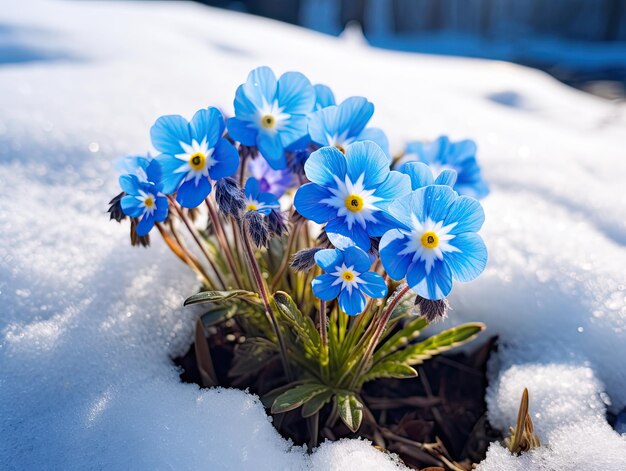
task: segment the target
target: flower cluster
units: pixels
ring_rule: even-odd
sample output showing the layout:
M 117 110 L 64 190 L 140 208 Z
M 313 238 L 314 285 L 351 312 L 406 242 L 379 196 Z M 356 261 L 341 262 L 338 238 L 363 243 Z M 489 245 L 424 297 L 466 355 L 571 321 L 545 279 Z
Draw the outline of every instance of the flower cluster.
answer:
M 272 238 L 283 238 L 291 225 L 290 236 L 277 256 L 284 260 L 293 257 L 310 272 L 317 264 L 321 272 L 310 282 L 312 293 L 325 303 L 336 300 L 340 310 L 352 316 L 364 312 L 368 298 L 386 298 L 391 281 L 404 282 L 423 300 L 439 301 L 449 295 L 454 280 L 464 282 L 473 280 L 486 268 L 487 249 L 478 233 L 485 217 L 478 199 L 489 193 L 476 161 L 476 146 L 470 139 L 454 143 L 444 136 L 431 143 L 411 142 L 402 155 L 392 158 L 387 138 L 381 129 L 369 126 L 375 106 L 364 97 L 349 97 L 337 105 L 332 91 L 325 85 L 313 85 L 302 73 L 288 72 L 277 78 L 268 66 L 254 69 L 235 92 L 234 116 L 227 119 L 214 107 L 199 110 L 190 121 L 177 114 L 159 117 L 149 132 L 157 157 L 128 157 L 121 162 L 120 185 L 123 193 L 111 201 L 111 217 L 121 221 L 126 215 L 133 220 L 132 228 L 136 236 L 145 236 L 156 224 L 166 241 L 182 260 L 202 275 L 204 283 L 219 288 L 244 288 L 242 267 L 256 261 L 257 255 L 242 250 L 250 240 L 253 246 L 267 247 Z M 180 222 L 193 233 L 199 206 L 206 205 L 209 231 L 193 234 L 214 272 L 203 267 L 178 233 Z M 280 262 L 275 276 L 284 277 L 289 264 Z M 272 279 L 272 287 L 289 286 L 293 283 Z M 262 275 L 255 288 L 262 291 L 266 276 Z

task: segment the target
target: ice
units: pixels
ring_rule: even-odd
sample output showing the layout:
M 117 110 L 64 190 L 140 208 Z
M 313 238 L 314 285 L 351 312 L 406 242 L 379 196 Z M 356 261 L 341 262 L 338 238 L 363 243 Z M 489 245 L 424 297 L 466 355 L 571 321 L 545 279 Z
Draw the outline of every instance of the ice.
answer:
M 483 233 L 491 254 L 486 274 L 471 284 L 455 287 L 449 322 L 481 320 L 489 325 L 485 335 L 499 334 L 501 349 L 490 366 L 489 419 L 500 428 L 512 425 L 523 386 L 529 387 L 534 425 L 547 446 L 516 459 L 494 443 L 482 469 L 626 469 L 625 441 L 605 422 L 605 407 L 617 414 L 626 404 L 626 290 L 626 197 L 621 179 L 626 175 L 624 105 L 612 104 L 562 86 L 542 73 L 499 62 L 434 57 L 369 49 L 358 41 L 338 40 L 266 20 L 185 3 L 153 3 L 25 1 L 4 8 L 0 32 L 0 432 L 0 467 L 4 469 L 396 469 L 398 463 L 363 440 L 324 444 L 310 457 L 277 435 L 257 399 L 241 391 L 209 390 L 182 384 L 169 358 L 189 346 L 195 310 L 180 305 L 197 287 L 189 271 L 154 237 L 151 249 L 129 248 L 126 226 L 107 221 L 106 202 L 118 192 L 112 161 L 121 155 L 149 151 L 149 127 L 160 114 L 180 113 L 188 117 L 201 106 L 216 105 L 231 113 L 234 91 L 253 67 L 266 64 L 278 71 L 301 70 L 314 82 L 332 85 L 338 100 L 357 93 L 368 97 L 377 107 L 372 125 L 385 128 L 396 152 L 405 140 L 450 134 L 452 138 L 475 138 L 492 194 L 484 201 L 487 220 Z

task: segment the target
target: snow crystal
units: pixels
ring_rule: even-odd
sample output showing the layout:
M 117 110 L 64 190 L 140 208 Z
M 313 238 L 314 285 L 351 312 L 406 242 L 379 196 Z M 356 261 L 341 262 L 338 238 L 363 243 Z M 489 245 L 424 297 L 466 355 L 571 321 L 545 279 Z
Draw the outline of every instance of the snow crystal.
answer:
M 149 151 L 149 127 L 159 114 L 191 114 L 200 107 L 216 105 L 231 113 L 234 91 L 253 67 L 266 64 L 278 71 L 301 70 L 315 82 L 331 85 L 339 99 L 355 94 L 367 96 L 377 107 L 372 124 L 386 129 L 396 152 L 404 141 L 449 133 L 453 139 L 474 137 L 492 194 L 484 201 L 487 220 L 483 233 L 491 254 L 487 272 L 476 282 L 455 288 L 449 321 L 486 321 L 489 334 L 500 334 L 501 350 L 491 366 L 488 417 L 501 429 L 512 424 L 522 387 L 529 387 L 534 423 L 546 446 L 517 458 L 495 443 L 481 469 L 626 469 L 625 441 L 605 423 L 605 407 L 616 413 L 626 405 L 626 279 L 626 196 L 620 176 L 626 175 L 624 107 L 570 90 L 538 72 L 503 63 L 432 57 L 376 50 L 266 20 L 185 3 L 37 2 L 28 0 L 5 7 L 0 32 L 0 336 L 0 466 L 4 469 L 310 469 L 396 469 L 398 462 L 362 441 L 326 442 L 310 457 L 277 434 L 256 398 L 241 391 L 203 390 L 181 383 L 169 357 L 183 352 L 190 344 L 195 310 L 181 308 L 182 300 L 196 289 L 193 275 L 154 237 L 151 249 L 129 248 L 127 226 L 107 221 L 106 202 L 118 192 L 112 161 L 119 156 Z

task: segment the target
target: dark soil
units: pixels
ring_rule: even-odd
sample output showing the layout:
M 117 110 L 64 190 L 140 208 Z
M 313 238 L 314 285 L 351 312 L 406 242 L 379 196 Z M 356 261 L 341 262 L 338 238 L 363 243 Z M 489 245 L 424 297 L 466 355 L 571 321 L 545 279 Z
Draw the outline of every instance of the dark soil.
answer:
M 441 355 L 418 367 L 419 377 L 411 379 L 383 379 L 367 383 L 361 393 L 366 407 L 362 426 L 356 434 L 349 431 L 340 420 L 327 423 L 332 411 L 329 404 L 320 413 L 317 441 L 310 438 L 315 434 L 315 425 L 301 417 L 299 409 L 275 417 L 274 424 L 282 435 L 299 444 L 314 445 L 319 440 L 361 436 L 369 439 L 379 448 L 398 454 L 405 463 L 413 468 L 438 467 L 457 471 L 472 469 L 472 464 L 484 459 L 489 443 L 502 438 L 500 434 L 491 428 L 486 418 L 485 390 L 487 386 L 486 363 L 496 344 L 496 337 L 489 339 L 471 353 Z M 247 389 L 261 397 L 273 389 L 282 385 L 282 370 L 279 362 L 270 362 L 260 371 L 234 381 L 228 376 L 235 346 L 243 341 L 242 334 L 234 319 L 209 329 L 208 341 L 215 371 L 220 386 Z M 180 376 L 182 381 L 202 385 L 196 359 L 195 349 L 193 344 L 188 353 L 173 361 L 183 369 Z

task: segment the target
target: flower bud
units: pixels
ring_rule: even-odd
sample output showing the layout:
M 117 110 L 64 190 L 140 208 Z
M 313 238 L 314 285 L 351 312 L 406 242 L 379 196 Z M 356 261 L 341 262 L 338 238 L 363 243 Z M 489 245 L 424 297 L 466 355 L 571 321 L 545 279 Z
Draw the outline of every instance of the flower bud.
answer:
M 415 301 L 415 306 L 419 307 L 419 311 L 422 316 L 426 317 L 429 323 L 437 322 L 445 318 L 449 309 L 449 304 L 446 298 L 438 300 L 430 300 L 417 295 Z
M 269 240 L 269 231 L 263 215 L 256 211 L 248 211 L 244 216 L 244 226 L 253 242 L 258 247 L 266 247 Z
M 286 219 L 284 213 L 278 210 L 272 210 L 266 219 L 268 228 L 270 232 L 278 237 L 282 237 L 283 234 L 287 233 L 287 224 Z
M 121 205 L 121 199 L 125 196 L 125 192 L 121 192 L 121 193 L 114 197 L 109 203 L 109 208 L 107 212 L 111 213 L 110 214 L 110 220 L 117 220 L 115 221 L 120 222 L 127 217 L 123 211 Z
M 315 254 L 322 249 L 315 247 L 311 248 L 304 249 L 294 254 L 290 262 L 290 267 L 295 271 L 303 272 L 307 272 L 311 270 L 316 264 L 315 258 Z
M 243 193 L 233 178 L 227 177 L 217 181 L 215 185 L 215 195 L 216 201 L 221 212 L 225 214 L 239 219 L 245 208 L 245 198 Z

